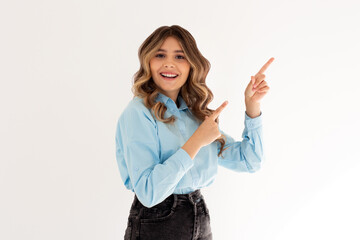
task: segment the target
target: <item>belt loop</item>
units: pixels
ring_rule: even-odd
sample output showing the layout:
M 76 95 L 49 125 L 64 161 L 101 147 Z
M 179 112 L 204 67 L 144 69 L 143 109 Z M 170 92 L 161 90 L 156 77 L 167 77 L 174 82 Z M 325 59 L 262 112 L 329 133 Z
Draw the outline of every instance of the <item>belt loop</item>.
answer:
M 173 194 L 174 200 L 172 208 L 171 206 L 171 208 L 173 212 L 176 208 L 178 196 L 175 194 Z
M 202 197 L 202 195 L 200 191 L 200 189 L 199 189 L 195 190 L 195 191 L 188 194 L 190 200 L 194 205 L 200 201 Z
M 193 196 L 194 194 L 194 192 L 192 192 L 188 194 L 188 197 L 190 201 L 193 205 L 195 204 Z

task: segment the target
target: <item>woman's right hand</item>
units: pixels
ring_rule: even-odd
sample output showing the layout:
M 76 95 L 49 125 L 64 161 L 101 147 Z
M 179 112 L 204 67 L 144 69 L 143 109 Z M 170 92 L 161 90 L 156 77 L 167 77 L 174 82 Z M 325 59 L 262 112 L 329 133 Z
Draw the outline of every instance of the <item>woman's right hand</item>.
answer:
M 215 121 L 223 109 L 227 106 L 228 102 L 229 101 L 225 101 L 222 105 L 215 110 L 210 116 L 205 116 L 205 120 L 202 123 L 193 134 L 198 140 L 200 143 L 202 147 L 212 143 L 214 141 L 221 136 L 218 125 Z

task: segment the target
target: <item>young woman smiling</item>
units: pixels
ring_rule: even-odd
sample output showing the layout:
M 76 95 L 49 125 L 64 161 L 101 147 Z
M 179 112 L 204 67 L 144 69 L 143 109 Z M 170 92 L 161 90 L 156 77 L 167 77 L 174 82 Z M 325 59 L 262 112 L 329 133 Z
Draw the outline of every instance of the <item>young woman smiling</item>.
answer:
M 227 104 L 227 100 L 214 111 L 206 106 L 213 100 L 213 94 L 206 84 L 206 77 L 210 69 L 210 63 L 200 52 L 192 35 L 185 29 L 177 25 L 158 27 L 141 45 L 138 52 L 140 68 L 134 76 L 133 92 L 134 96 L 119 117 L 116 130 L 116 157 L 121 177 L 126 188 L 134 192 L 134 199 L 130 209 L 124 239 L 212 239 L 209 210 L 200 189 L 213 183 L 219 165 L 237 172 L 256 172 L 260 167 L 263 160 L 262 114 L 260 110 L 260 101 L 269 90 L 264 73 L 274 58 L 270 59 L 250 81 L 245 91 L 245 128 L 242 136 L 244 141 L 236 141 L 229 135 L 219 129 L 219 116 Z

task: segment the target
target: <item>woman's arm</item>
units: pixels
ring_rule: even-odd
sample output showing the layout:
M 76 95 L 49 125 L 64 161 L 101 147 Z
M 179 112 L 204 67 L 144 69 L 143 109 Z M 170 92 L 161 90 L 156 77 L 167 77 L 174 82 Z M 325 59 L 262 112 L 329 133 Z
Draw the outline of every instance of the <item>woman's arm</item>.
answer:
M 255 118 L 259 116 L 260 116 L 260 103 L 252 102 L 245 100 L 246 112 L 247 115 L 251 118 Z
M 188 153 L 180 147 L 169 157 L 161 162 L 160 157 L 160 146 L 157 131 L 157 126 L 149 111 L 141 106 L 135 105 L 125 109 L 118 121 L 116 133 L 116 155 L 118 164 L 123 181 L 128 184 L 129 188 L 133 188 L 135 193 L 142 204 L 149 208 L 159 203 L 174 192 L 175 188 L 186 173 L 194 164 Z
M 263 139 L 262 128 L 262 115 L 261 111 L 259 116 L 255 118 L 250 118 L 245 112 L 245 127 L 242 134 L 243 141 L 235 141 L 231 136 L 220 130 L 220 132 L 226 136 L 226 143 L 224 148 L 228 148 L 222 152 L 223 158 L 222 156 L 218 157 L 218 164 L 224 167 L 237 172 L 248 172 L 252 173 L 258 171 L 264 161 Z M 220 150 L 220 144 L 218 144 L 218 153 Z
M 193 160 L 201 148 L 202 146 L 196 136 L 197 135 L 192 135 L 182 147 L 190 156 L 192 160 Z

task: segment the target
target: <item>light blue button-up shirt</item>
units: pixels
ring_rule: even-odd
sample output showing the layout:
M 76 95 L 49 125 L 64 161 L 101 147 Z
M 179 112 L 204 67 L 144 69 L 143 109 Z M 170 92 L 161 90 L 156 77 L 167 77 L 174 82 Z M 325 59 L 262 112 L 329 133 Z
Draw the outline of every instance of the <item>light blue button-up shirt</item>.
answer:
M 201 148 L 193 160 L 182 147 L 199 126 L 201 122 L 197 120 L 180 95 L 178 96 L 179 106 L 170 98 L 160 92 L 155 100 L 163 102 L 166 106 L 165 118 L 174 115 L 177 120 L 172 124 L 166 124 L 152 117 L 150 110 L 146 108 L 141 98 L 136 97 L 131 100 L 121 114 L 117 122 L 115 138 L 116 146 L 116 158 L 122 180 L 126 188 L 134 192 L 142 204 L 147 207 L 151 207 L 161 202 L 172 194 L 186 194 L 210 185 L 214 181 L 219 165 L 237 172 L 247 172 L 252 173 L 258 170 L 264 159 L 262 129 L 262 111 L 258 117 L 251 118 L 245 113 L 245 127 L 242 135 L 243 141 L 236 141 L 230 136 L 221 130 L 219 125 L 219 131 L 226 136 L 226 143 L 224 148 L 229 147 L 222 154 L 224 158 L 216 156 L 220 150 L 220 143 L 214 142 Z

